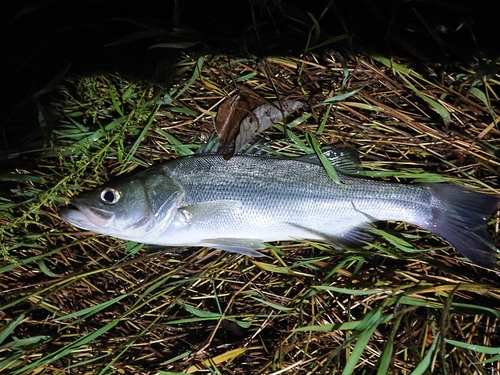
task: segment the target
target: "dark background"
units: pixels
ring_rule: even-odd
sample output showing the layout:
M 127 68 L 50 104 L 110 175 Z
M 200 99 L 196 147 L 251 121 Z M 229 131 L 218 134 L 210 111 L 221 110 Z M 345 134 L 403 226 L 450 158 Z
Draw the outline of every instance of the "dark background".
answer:
M 103 71 L 117 72 L 141 79 L 161 81 L 168 85 L 169 65 L 182 50 L 198 54 L 214 52 L 245 56 L 249 54 L 260 56 L 283 54 L 298 55 L 304 50 L 310 34 L 316 44 L 347 33 L 352 38 L 341 42 L 356 50 L 374 49 L 385 55 L 413 59 L 422 64 L 451 64 L 476 65 L 498 57 L 500 48 L 498 15 L 492 1 L 435 0 L 407 1 L 348 1 L 266 1 L 262 0 L 216 1 L 186 0 L 182 1 L 64 0 L 39 0 L 35 1 L 2 1 L 0 8 L 0 31 L 2 87 L 0 91 L 0 151 L 22 147 L 27 141 L 28 133 L 38 133 L 37 108 L 31 97 L 68 66 L 67 75 L 88 74 Z M 148 48 L 159 43 L 172 43 L 169 48 Z M 320 28 L 310 33 L 315 21 Z

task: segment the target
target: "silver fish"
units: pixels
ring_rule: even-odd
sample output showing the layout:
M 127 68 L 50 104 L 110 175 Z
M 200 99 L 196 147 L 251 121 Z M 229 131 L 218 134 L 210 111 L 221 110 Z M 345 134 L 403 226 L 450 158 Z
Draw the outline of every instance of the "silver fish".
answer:
M 429 184 L 398 184 L 360 177 L 349 153 L 334 152 L 330 157 L 339 175 L 341 183 L 332 180 L 316 157 L 288 159 L 249 155 L 238 155 L 227 161 L 220 155 L 211 154 L 181 158 L 148 169 L 114 184 L 109 184 L 74 198 L 71 202 L 78 209 L 65 209 L 59 214 L 63 219 L 77 227 L 118 238 L 150 244 L 173 246 L 206 246 L 253 256 L 261 256 L 260 250 L 265 248 L 265 242 L 306 239 L 334 243 L 358 243 L 368 239 L 365 230 L 372 222 L 390 220 L 407 222 L 428 230 L 449 243 L 460 253 L 479 265 L 495 269 L 498 253 L 487 230 L 487 221 L 498 208 L 500 198 L 478 193 L 445 183 Z

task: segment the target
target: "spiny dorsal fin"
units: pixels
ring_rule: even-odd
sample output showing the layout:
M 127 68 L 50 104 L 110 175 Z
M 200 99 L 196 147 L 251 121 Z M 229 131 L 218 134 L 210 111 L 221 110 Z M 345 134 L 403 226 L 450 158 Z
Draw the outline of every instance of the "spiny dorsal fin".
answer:
M 335 148 L 330 148 L 323 151 L 324 156 L 325 155 L 336 170 L 346 175 L 355 176 L 364 176 L 365 174 L 362 168 L 357 151 L 351 147 L 337 147 Z M 313 164 L 322 165 L 316 154 L 309 154 L 297 158 L 297 160 Z

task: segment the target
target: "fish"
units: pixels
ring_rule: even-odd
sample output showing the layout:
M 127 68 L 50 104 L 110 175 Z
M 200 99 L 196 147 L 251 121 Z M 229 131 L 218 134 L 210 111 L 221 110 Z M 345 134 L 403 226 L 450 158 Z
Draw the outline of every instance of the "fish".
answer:
M 339 180 L 332 179 L 316 155 L 288 158 L 263 155 L 239 154 L 228 160 L 217 154 L 209 154 L 180 157 L 146 169 L 115 183 L 108 183 L 96 189 L 78 195 L 69 201 L 73 207 L 60 210 L 60 218 L 78 228 L 126 240 L 147 244 L 165 246 L 197 246 L 214 248 L 255 257 L 261 256 L 267 242 L 307 240 L 346 245 L 358 245 L 370 240 L 369 228 L 376 222 L 387 221 L 406 222 L 429 231 L 452 246 L 461 254 L 479 266 L 495 270 L 498 258 L 498 251 L 488 231 L 488 222 L 499 207 L 500 197 L 477 192 L 447 183 L 408 184 L 383 181 L 365 176 L 352 152 L 340 149 L 331 149 L 325 154 L 337 173 Z

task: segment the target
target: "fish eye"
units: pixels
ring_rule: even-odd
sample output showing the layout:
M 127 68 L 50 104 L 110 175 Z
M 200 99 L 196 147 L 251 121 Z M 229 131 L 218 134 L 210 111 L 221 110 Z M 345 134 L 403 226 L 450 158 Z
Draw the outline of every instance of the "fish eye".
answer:
M 121 196 L 120 192 L 117 190 L 113 188 L 107 187 L 102 190 L 100 196 L 101 201 L 106 204 L 111 205 L 115 204 L 120 200 Z

